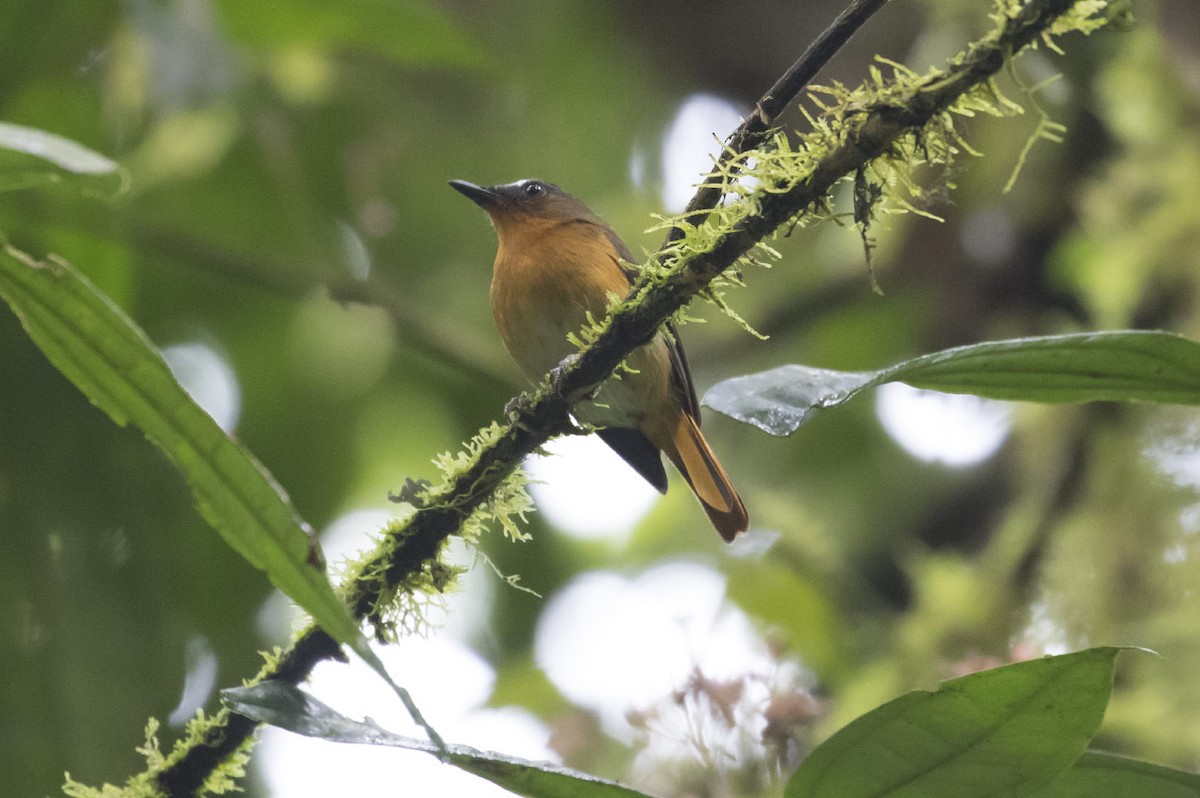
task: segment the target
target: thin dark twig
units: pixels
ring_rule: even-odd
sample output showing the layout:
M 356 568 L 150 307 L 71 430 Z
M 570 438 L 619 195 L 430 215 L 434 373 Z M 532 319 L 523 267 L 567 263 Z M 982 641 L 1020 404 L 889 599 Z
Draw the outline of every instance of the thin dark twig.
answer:
M 721 199 L 728 162 L 733 158 L 760 145 L 777 118 L 831 59 L 852 37 L 889 0 L 853 0 L 849 6 L 817 37 L 794 63 L 757 102 L 752 112 L 730 136 L 716 163 L 686 207 L 684 214 L 694 224 L 700 224 Z M 678 240 L 685 232 L 676 226 L 669 232 L 666 243 Z

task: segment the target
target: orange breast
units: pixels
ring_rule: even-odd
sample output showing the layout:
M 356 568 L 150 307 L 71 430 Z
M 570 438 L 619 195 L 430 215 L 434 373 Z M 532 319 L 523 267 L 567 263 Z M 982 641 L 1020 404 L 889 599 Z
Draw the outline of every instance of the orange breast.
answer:
M 586 325 L 589 312 L 597 322 L 606 316 L 612 295 L 623 299 L 631 286 L 618 262 L 616 250 L 604 232 L 593 225 L 580 223 L 548 223 L 540 220 L 515 226 L 497 225 L 500 241 L 491 287 L 492 312 L 504 343 L 526 377 L 536 382 L 578 348 L 567 339 Z M 660 335 L 627 357 L 629 370 L 606 382 L 592 401 L 579 402 L 573 413 L 580 421 L 598 426 L 616 426 L 643 429 L 658 446 L 669 434 L 656 428 L 665 425 L 672 428 L 680 411 L 672 390 L 670 357 L 666 340 Z M 658 422 L 647 426 L 648 418 Z
M 602 319 L 608 308 L 610 294 L 622 297 L 629 291 L 629 284 L 617 263 L 615 250 L 602 232 L 591 225 L 576 223 L 560 223 L 524 219 L 521 223 L 498 226 L 499 245 L 491 287 L 491 301 L 494 318 L 505 345 L 523 372 L 532 380 L 539 379 L 568 355 L 576 350 L 566 337 L 585 326 L 589 311 L 596 320 Z

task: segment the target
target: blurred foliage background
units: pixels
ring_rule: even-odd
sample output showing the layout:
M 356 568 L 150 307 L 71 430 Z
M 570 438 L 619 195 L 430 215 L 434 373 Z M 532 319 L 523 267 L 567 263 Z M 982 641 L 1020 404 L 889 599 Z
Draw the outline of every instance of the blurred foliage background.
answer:
M 182 365 L 190 352 L 230 370 L 238 396 L 226 424 L 268 466 L 317 530 L 357 509 L 387 507 L 386 495 L 495 417 L 521 384 L 494 331 L 486 298 L 494 240 L 480 213 L 444 185 L 452 177 L 493 183 L 538 175 L 581 195 L 635 247 L 649 248 L 678 139 L 667 139 L 681 107 L 700 94 L 746 109 L 840 9 L 839 3 L 583 2 L 183 0 L 9 0 L 0 6 L 0 119 L 65 135 L 117 160 L 128 170 L 126 186 L 80 179 L 0 194 L 0 236 L 38 257 L 52 252 L 75 263 Z M 548 598 L 581 573 L 609 568 L 630 578 L 659 563 L 700 563 L 723 577 L 726 600 L 742 609 L 776 658 L 803 673 L 794 690 L 765 699 L 745 726 L 781 740 L 775 763 L 693 759 L 656 790 L 716 795 L 756 793 L 816 740 L 889 697 L 980 666 L 1093 644 L 1137 644 L 1162 655 L 1126 659 L 1101 741 L 1107 748 L 1194 770 L 1200 750 L 1200 597 L 1200 418 L 1193 409 L 1141 406 L 1012 406 L 999 449 L 959 467 L 915 456 L 884 430 L 872 401 L 858 401 L 778 440 L 710 413 L 705 431 L 750 507 L 755 532 L 733 548 L 722 546 L 679 483 L 624 539 L 582 542 L 531 516 L 532 542 L 484 541 L 495 566 Z M 946 220 L 890 215 L 873 229 L 882 297 L 871 292 L 857 231 L 827 223 L 776 241 L 783 258 L 771 271 L 753 271 L 729 301 L 770 340 L 758 342 L 706 307 L 683 333 L 700 391 L 719 379 L 792 361 L 839 369 L 875 368 L 937 348 L 1003 337 L 1120 327 L 1161 328 L 1200 337 L 1200 10 L 1193 0 L 1137 0 L 1133 27 L 1064 41 L 1065 58 L 1043 49 L 1022 60 L 1004 89 L 1030 111 L 1019 118 L 964 120 L 968 139 L 985 157 L 963 159 L 951 175 L 932 175 L 924 208 Z M 83 782 L 120 781 L 141 767 L 135 751 L 147 716 L 170 717 L 201 648 L 217 670 L 200 700 L 256 671 L 266 638 L 257 617 L 270 589 L 198 519 L 182 481 L 137 431 L 117 429 L 45 361 L 6 309 L 0 323 L 0 793 L 56 795 L 65 769 Z M 606 736 L 538 671 L 531 648 L 544 602 L 496 583 L 468 642 L 496 673 L 490 704 L 523 706 L 553 730 L 568 763 L 620 779 L 655 743 L 636 734 L 633 749 Z M 818 80 L 861 81 L 876 53 L 920 70 L 951 55 L 984 29 L 983 3 L 929 0 L 887 6 Z M 1032 86 L 1057 73 L 1036 100 L 1067 131 L 1062 145 L 1037 144 L 1010 194 L 1001 192 L 1038 117 L 1013 80 Z M 698 679 L 673 702 L 710 715 L 721 708 L 721 686 Z M 633 726 L 655 733 L 640 706 Z M 269 794 L 252 773 L 249 794 Z M 702 142 L 729 129 L 699 129 Z

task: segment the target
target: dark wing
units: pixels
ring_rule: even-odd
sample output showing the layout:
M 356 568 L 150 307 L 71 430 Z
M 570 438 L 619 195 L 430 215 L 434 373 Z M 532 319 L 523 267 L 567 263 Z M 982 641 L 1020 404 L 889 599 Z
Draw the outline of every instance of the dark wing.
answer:
M 684 411 L 694 420 L 698 427 L 701 422 L 700 408 L 684 350 L 674 324 L 669 322 L 665 325 L 669 336 L 668 345 L 670 358 L 672 366 L 672 375 L 676 390 L 681 400 Z
M 639 430 L 619 427 L 606 427 L 595 431 L 597 435 L 638 473 L 659 492 L 665 494 L 669 485 L 659 449 Z
M 610 427 L 596 431 L 599 437 L 660 493 L 666 493 L 669 484 L 659 449 L 639 430 L 627 428 Z M 669 332 L 668 345 L 672 369 L 672 379 L 677 393 L 686 412 L 693 415 L 698 407 L 685 360 L 672 326 L 668 325 Z M 601 230 L 612 246 L 614 263 L 622 271 L 631 287 L 637 273 L 626 264 L 633 262 L 633 255 L 627 246 L 609 226 L 594 216 L 590 218 L 578 218 L 576 222 L 593 225 Z
M 698 427 L 701 419 L 700 407 L 682 344 L 674 324 L 666 323 L 668 350 L 672 368 L 672 378 L 675 389 L 685 413 L 694 419 Z M 614 248 L 619 258 L 626 263 L 634 263 L 633 255 L 627 246 L 611 228 L 606 225 L 601 224 L 602 229 Z M 631 286 L 637 273 L 623 263 L 618 263 Z

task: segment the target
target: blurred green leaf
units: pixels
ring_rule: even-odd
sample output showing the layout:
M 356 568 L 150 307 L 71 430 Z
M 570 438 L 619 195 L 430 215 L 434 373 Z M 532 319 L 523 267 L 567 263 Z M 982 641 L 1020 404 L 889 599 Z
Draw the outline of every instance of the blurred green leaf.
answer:
M 118 425 L 133 423 L 174 462 L 190 486 L 200 513 L 244 559 L 265 572 L 273 583 L 306 610 L 330 635 L 377 662 L 326 577 L 310 530 L 291 505 L 283 490 L 249 452 L 228 436 L 184 391 L 143 332 L 70 264 L 54 257 L 40 262 L 7 245 L 0 253 L 0 294 L 14 310 L 28 334 L 51 362 Z
M 867 388 L 896 380 L 921 388 L 952 393 L 968 393 L 994 399 L 1044 402 L 1141 401 L 1200 405 L 1200 343 L 1170 333 L 1158 331 L 1109 331 L 997 341 L 958 347 L 914 358 L 876 372 L 839 372 L 794 364 L 719 382 L 703 398 L 706 406 L 777 436 L 789 435 L 816 410 L 839 405 Z
M 0 147 L 38 157 L 70 172 L 84 174 L 104 174 L 116 172 L 119 168 L 117 163 L 91 150 L 76 142 L 53 133 L 35 128 L 0 122 Z
M 369 721 L 359 722 L 343 716 L 294 686 L 269 681 L 252 687 L 226 689 L 221 692 L 224 702 L 231 710 L 257 721 L 270 724 L 302 735 L 338 742 L 405 748 L 437 755 L 445 762 L 517 794 L 531 798 L 644 798 L 644 794 L 627 787 L 548 763 L 538 763 L 476 750 L 467 746 L 448 745 L 443 752 L 430 743 L 392 733 Z
M 1132 795 L 1141 798 L 1197 798 L 1200 794 L 1200 775 L 1177 770 L 1129 758 L 1095 751 L 1087 751 L 1065 772 L 1047 787 L 1032 794 L 1032 798 L 1127 798 Z
M 906 694 L 856 719 L 812 752 L 787 783 L 786 798 L 837 798 L 918 796 L 928 798 L 986 795 L 1030 795 L 1051 782 L 1080 756 L 1101 723 L 1111 691 L 1114 663 L 1120 648 L 1106 647 L 1005 666 L 944 682 L 936 692 L 919 691 Z
M 310 0 L 262 0 L 250 4 L 238 0 L 218 0 L 216 5 L 232 37 L 246 43 L 269 46 L 288 46 L 355 47 L 373 51 L 402 63 L 452 65 L 470 65 L 482 60 L 478 49 L 441 9 L 420 0 L 355 0 L 334 4 Z
M 85 178 L 112 178 L 120 176 L 120 166 L 115 162 L 74 141 L 50 132 L 36 128 L 0 122 L 0 183 L 0 193 L 60 182 L 65 174 Z M 120 181 L 112 181 L 113 189 Z M 47 163 L 55 168 L 46 168 Z
M 0 192 L 7 192 L 33 188 L 55 183 L 61 181 L 61 174 L 52 169 L 6 168 L 0 168 Z

